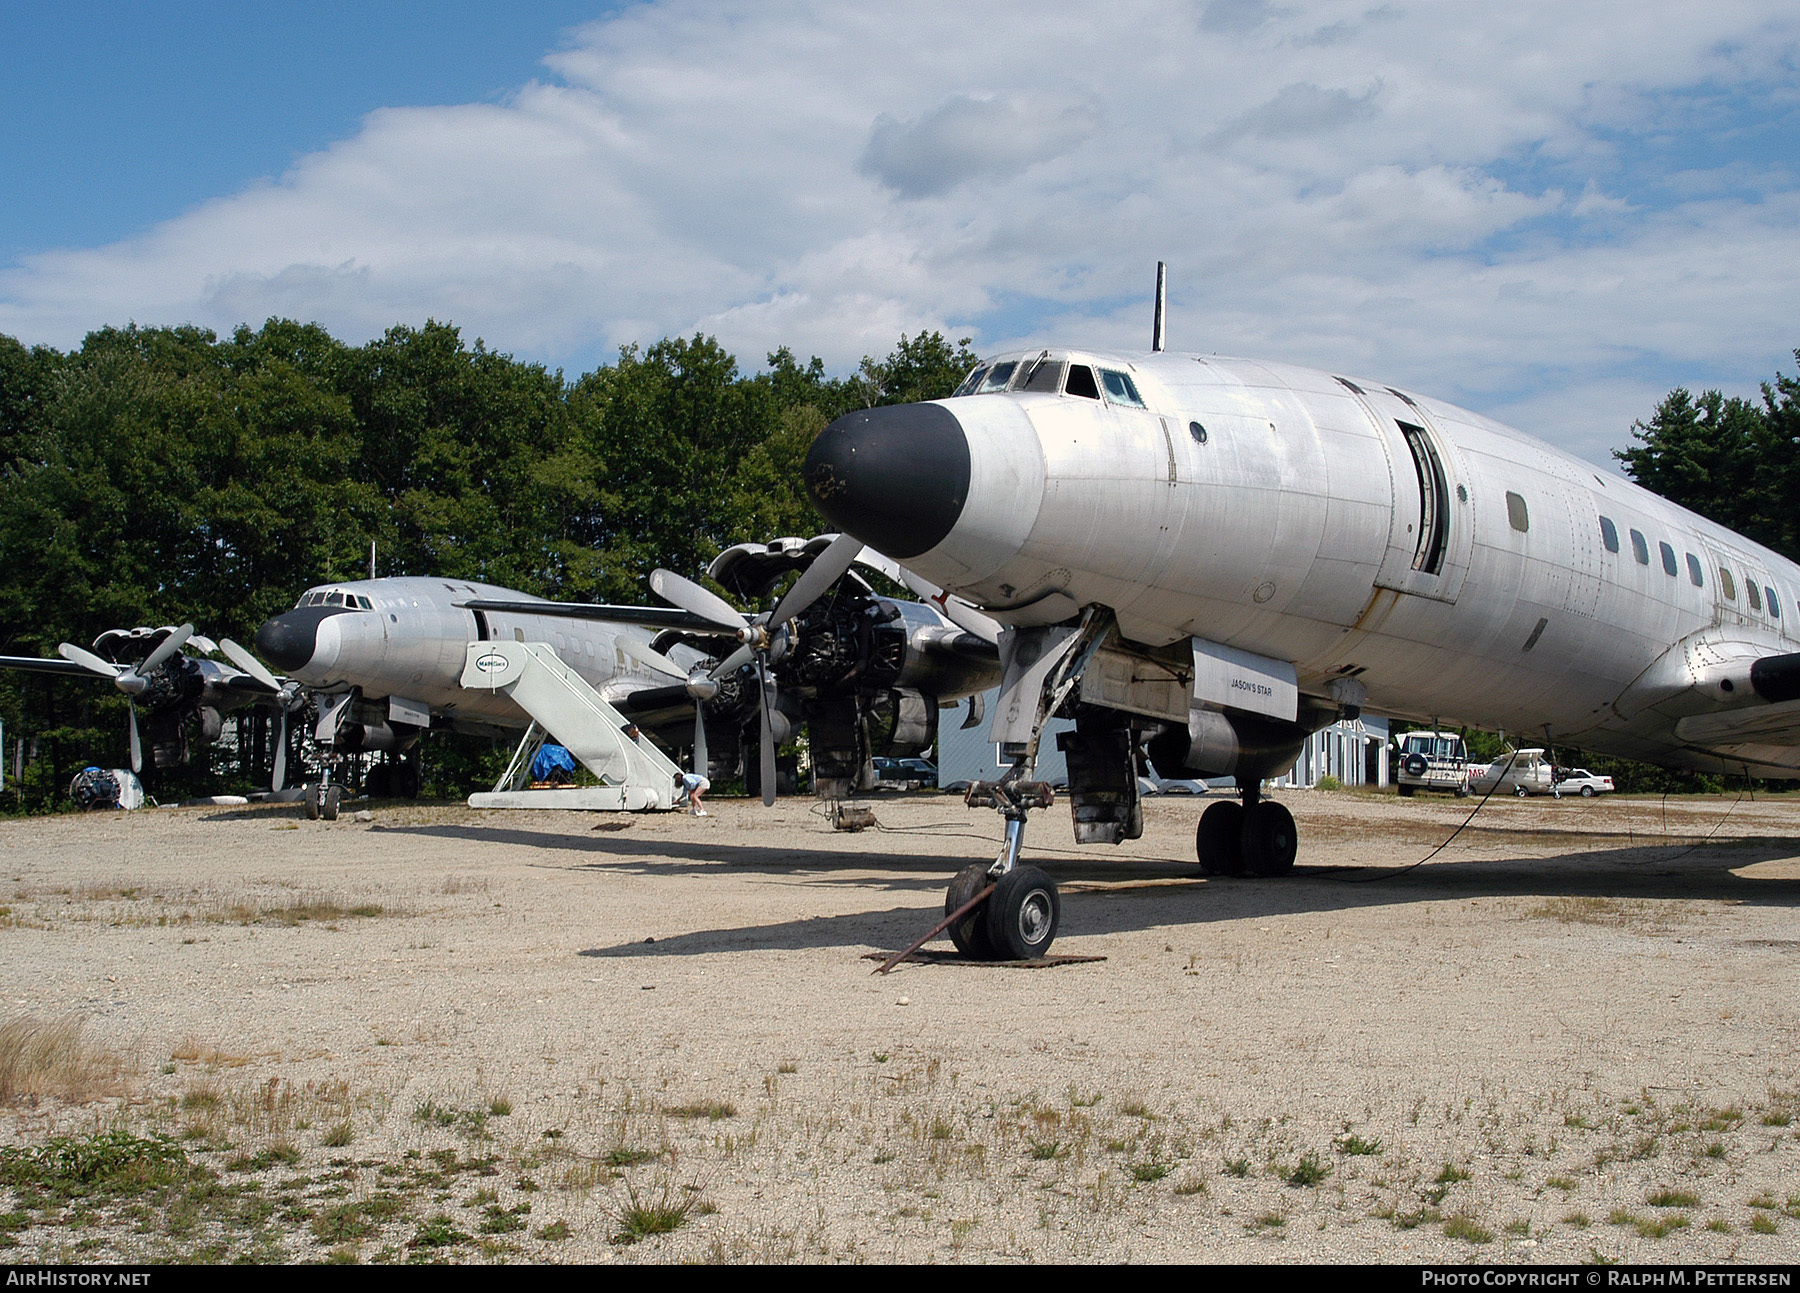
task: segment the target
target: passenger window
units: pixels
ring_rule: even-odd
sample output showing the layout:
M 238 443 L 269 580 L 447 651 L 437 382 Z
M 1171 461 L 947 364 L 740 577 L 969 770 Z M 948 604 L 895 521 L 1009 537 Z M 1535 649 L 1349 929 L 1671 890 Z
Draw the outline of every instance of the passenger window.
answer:
M 1060 388 L 1065 363 L 1061 361 L 1050 361 L 1040 360 L 1030 368 L 1020 386 L 1021 390 L 1056 394 Z
M 1130 377 L 1123 372 L 1101 369 L 1100 375 L 1109 401 L 1121 405 L 1140 408 L 1146 407 Z
M 988 370 L 985 365 L 978 367 L 969 374 L 953 394 L 953 398 L 970 395 L 978 390 Z
M 1697 587 L 1704 587 L 1702 568 L 1696 556 L 1688 552 L 1685 557 L 1690 582 Z
M 1071 365 L 1065 385 L 1065 394 L 1095 400 L 1101 399 L 1092 368 L 1085 365 Z
M 1666 574 L 1672 577 L 1678 573 L 1677 561 L 1672 547 L 1666 542 L 1659 542 L 1662 565 Z
M 1764 590 L 1770 616 L 1779 619 L 1781 614 L 1778 600 L 1774 588 L 1765 585 Z
M 1746 592 L 1749 603 L 1752 609 L 1759 612 L 1763 609 L 1758 587 L 1753 578 L 1746 577 Z
M 1524 533 L 1529 531 L 1529 517 L 1526 502 L 1519 494 L 1509 491 L 1505 495 L 1509 523 L 1514 530 Z
M 1649 565 L 1649 558 L 1647 542 L 1641 532 L 1633 529 L 1630 533 L 1634 557 L 1639 565 Z
M 1607 551 L 1615 554 L 1620 551 L 1620 545 L 1617 530 L 1612 520 L 1602 515 L 1599 519 L 1604 546 Z
M 1733 577 L 1728 569 L 1723 566 L 1719 567 L 1720 586 L 1726 598 L 1730 600 L 1736 600 L 1735 583 Z
M 991 393 L 1004 391 L 1017 366 L 1015 360 L 995 365 L 989 369 L 985 378 L 979 388 L 978 393 Z

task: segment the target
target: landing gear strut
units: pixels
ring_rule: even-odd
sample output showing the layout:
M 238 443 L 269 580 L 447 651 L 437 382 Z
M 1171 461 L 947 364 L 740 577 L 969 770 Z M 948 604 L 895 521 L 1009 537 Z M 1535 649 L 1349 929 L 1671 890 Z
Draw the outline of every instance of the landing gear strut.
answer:
M 1037 753 L 1046 721 L 1064 703 L 1114 625 L 1110 610 L 1090 606 L 1078 628 L 1009 629 L 1002 639 L 1003 680 L 993 735 L 1012 758 L 1012 767 L 996 782 L 975 782 L 964 797 L 967 806 L 995 808 L 1005 821 L 1004 840 L 993 865 L 966 867 L 953 881 L 946 895 L 946 916 L 975 899 L 990 882 L 995 888 L 991 896 L 949 927 L 953 943 L 971 959 L 1032 960 L 1047 955 L 1060 923 L 1060 898 L 1054 881 L 1038 867 L 1018 865 L 1029 810 L 1051 806 L 1055 798 L 1049 785 L 1035 779 Z
M 1202 815 L 1196 831 L 1196 853 L 1202 871 L 1211 875 L 1272 877 L 1287 874 L 1292 870 L 1297 853 L 1297 831 L 1291 814 L 1282 804 L 1261 798 L 1260 785 L 1254 782 L 1242 791 L 1242 804 L 1223 801 L 1212 803 Z

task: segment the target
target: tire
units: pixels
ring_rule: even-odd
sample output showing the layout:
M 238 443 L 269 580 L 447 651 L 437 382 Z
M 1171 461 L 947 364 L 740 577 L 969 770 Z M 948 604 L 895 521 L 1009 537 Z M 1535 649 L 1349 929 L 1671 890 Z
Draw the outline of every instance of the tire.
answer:
M 341 787 L 335 783 L 324 789 L 323 801 L 319 806 L 319 816 L 326 821 L 334 821 L 338 819 L 341 799 Z
M 364 784 L 364 791 L 371 799 L 384 799 L 392 796 L 393 769 L 390 765 L 380 764 L 369 769 Z
M 318 785 L 303 785 L 303 799 L 306 815 L 309 820 L 318 820 L 320 814 L 319 791 Z
M 1596 793 L 1595 789 L 1591 786 L 1583 786 L 1580 790 L 1581 796 L 1585 799 L 1595 798 Z
M 947 930 L 959 953 L 971 960 L 994 960 L 993 947 L 988 937 L 986 919 L 990 901 L 978 906 L 962 918 L 952 923 Z M 944 913 L 948 917 L 972 899 L 990 884 L 986 864 L 970 864 L 956 874 L 947 891 Z
M 1198 863 L 1205 874 L 1214 875 L 1241 876 L 1244 872 L 1241 839 L 1244 808 L 1237 802 L 1221 800 L 1209 805 L 1199 820 L 1196 831 L 1196 851 Z
M 1273 877 L 1287 874 L 1292 871 L 1297 853 L 1297 831 L 1291 813 L 1281 804 L 1265 799 L 1246 811 L 1242 834 L 1242 853 L 1246 874 L 1260 877 Z
M 1525 785 L 1519 784 L 1515 786 L 1514 796 L 1523 799 L 1528 797 L 1529 792 Z
M 1397 784 L 1397 792 L 1400 797 L 1412 797 L 1415 792 L 1415 787 L 1408 784 Z
M 987 905 L 986 920 L 988 941 L 996 958 L 1006 960 L 1034 960 L 1046 956 L 1056 935 L 1060 919 L 1060 897 L 1055 883 L 1040 868 L 1020 865 L 1001 877 Z

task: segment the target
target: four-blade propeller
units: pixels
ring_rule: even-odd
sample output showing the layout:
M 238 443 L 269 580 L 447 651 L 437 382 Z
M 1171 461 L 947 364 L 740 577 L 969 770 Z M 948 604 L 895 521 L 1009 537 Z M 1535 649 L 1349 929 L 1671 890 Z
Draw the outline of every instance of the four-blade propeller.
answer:
M 716 682 L 754 664 L 759 710 L 761 792 L 765 806 L 774 805 L 776 780 L 775 745 L 789 734 L 788 720 L 777 707 L 776 686 L 771 667 L 787 651 L 788 624 L 833 587 L 855 561 L 864 546 L 850 535 L 841 535 L 820 553 L 771 610 L 761 615 L 745 614 L 699 584 L 665 569 L 657 569 L 650 577 L 651 589 L 672 604 L 710 622 L 741 643 L 705 676 Z M 696 770 L 705 773 L 697 755 Z
M 109 662 L 92 652 L 70 643 L 59 644 L 58 651 L 65 658 L 111 680 L 127 696 L 130 761 L 133 773 L 142 771 L 142 751 L 134 698 L 144 693 L 158 669 L 182 649 L 194 632 L 194 625 L 190 622 L 175 629 L 137 665 L 129 668 Z

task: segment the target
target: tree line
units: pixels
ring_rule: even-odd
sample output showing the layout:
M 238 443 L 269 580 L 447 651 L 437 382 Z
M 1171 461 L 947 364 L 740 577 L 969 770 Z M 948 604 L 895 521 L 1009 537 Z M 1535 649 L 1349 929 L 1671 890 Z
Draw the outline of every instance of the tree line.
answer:
M 814 532 L 820 523 L 800 485 L 799 465 L 815 433 L 844 411 L 947 395 L 976 360 L 967 343 L 921 332 L 842 379 L 781 349 L 755 374 L 704 335 L 622 348 L 616 362 L 574 378 L 465 341 L 453 325 L 398 326 L 362 347 L 343 343 L 318 325 L 273 319 L 222 338 L 203 328 L 102 328 L 69 352 L 0 339 L 0 654 L 51 655 L 62 640 L 85 645 L 106 629 L 193 621 L 204 635 L 250 641 L 257 626 L 313 584 L 364 577 L 373 542 L 379 574 L 426 574 L 480 580 L 555 599 L 644 602 L 646 575 L 659 565 L 695 576 L 727 544 Z M 9 735 L 31 734 L 51 759 L 37 796 L 51 799 L 83 763 L 123 764 L 123 699 L 108 687 L 9 672 L 0 678 L 0 713 Z

